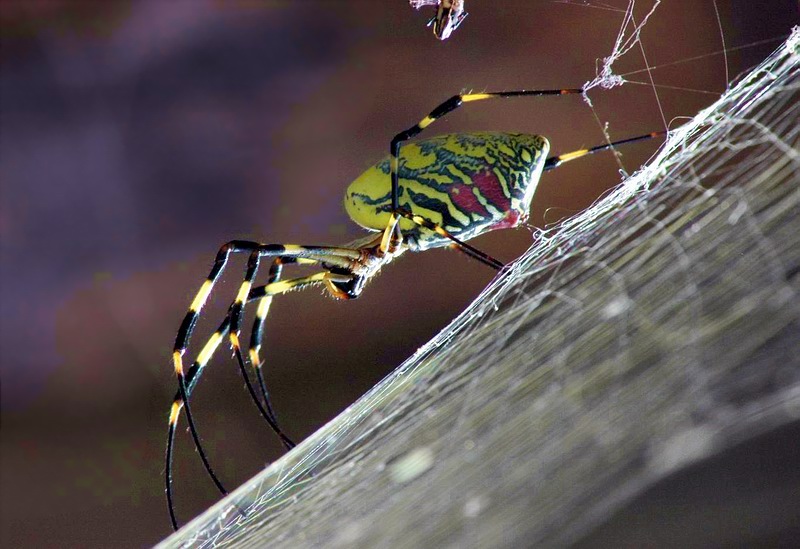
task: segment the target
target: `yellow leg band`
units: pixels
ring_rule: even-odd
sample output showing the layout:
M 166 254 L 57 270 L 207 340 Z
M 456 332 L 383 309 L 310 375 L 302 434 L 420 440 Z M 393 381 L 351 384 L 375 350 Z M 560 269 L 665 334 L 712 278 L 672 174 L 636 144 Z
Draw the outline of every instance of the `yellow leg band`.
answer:
M 267 296 L 260 300 L 257 308 L 256 315 L 259 319 L 264 319 L 267 315 L 272 302 L 272 296 Z
M 183 370 L 182 355 L 181 351 L 174 351 L 173 356 L 173 363 L 175 372 L 179 375 L 183 375 Z
M 206 344 L 198 355 L 197 362 L 203 367 L 210 359 L 213 354 L 220 343 L 223 337 L 222 333 L 218 332 L 215 332 Z
M 197 294 L 190 307 L 191 312 L 197 312 L 202 308 L 206 301 L 210 293 L 212 286 L 212 281 L 207 279 L 203 284 Z
M 462 95 L 462 102 L 468 102 L 475 101 L 487 99 L 493 97 L 493 95 L 489 93 L 479 93 L 475 94 L 466 94 Z
M 244 281 L 241 286 L 237 295 L 236 299 L 236 303 L 240 304 L 244 302 L 247 298 L 249 294 L 251 287 L 251 283 L 248 281 Z
M 182 405 L 181 401 L 176 401 L 172 404 L 169 416 L 169 425 L 176 425 Z
M 557 157 L 559 161 L 564 162 L 570 161 L 583 156 L 589 154 L 589 149 L 583 149 L 561 155 Z

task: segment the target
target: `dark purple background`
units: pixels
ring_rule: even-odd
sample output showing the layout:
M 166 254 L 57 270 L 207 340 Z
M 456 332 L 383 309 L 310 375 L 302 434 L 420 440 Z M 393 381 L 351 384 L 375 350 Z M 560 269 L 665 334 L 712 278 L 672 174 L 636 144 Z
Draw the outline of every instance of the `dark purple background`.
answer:
M 163 494 L 163 447 L 168 409 L 175 386 L 169 358 L 175 332 L 219 245 L 232 238 L 311 244 L 342 244 L 362 234 L 347 218 L 340 202 L 347 183 L 385 154 L 391 135 L 417 121 L 440 101 L 462 90 L 577 87 L 594 75 L 595 60 L 610 53 L 623 13 L 550 1 L 467 0 L 470 17 L 448 42 L 438 43 L 424 26 L 430 12 L 415 13 L 404 0 L 50 2 L 0 1 L 0 164 L 2 444 L 2 546 L 150 545 L 170 532 Z M 300 441 L 352 402 L 450 321 L 490 281 L 493 272 L 452 251 L 405 256 L 371 283 L 359 301 L 338 304 L 314 289 L 277 300 L 267 324 L 268 380 L 282 424 Z M 211 456 L 226 483 L 234 488 L 282 452 L 257 415 L 227 354 L 222 352 L 197 390 L 194 408 Z M 556 153 L 601 143 L 603 138 L 590 109 L 577 96 L 470 105 L 431 131 L 523 130 L 549 136 Z M 722 49 L 712 2 L 674 0 L 662 3 L 642 35 L 648 62 L 655 67 Z M 543 178 L 530 222 L 538 228 L 581 210 L 619 180 L 611 154 L 576 162 Z M 723 56 L 711 56 L 653 71 L 655 83 L 713 93 L 661 88 L 659 94 L 667 121 L 694 114 L 725 88 Z M 591 94 L 598 114 L 616 140 L 664 127 L 651 87 L 633 84 Z M 796 18 L 794 1 L 742 2 L 719 3 L 726 46 L 785 36 Z M 185 521 L 218 499 L 181 428 L 175 470 L 178 514 Z M 475 245 L 508 262 L 532 243 L 530 231 L 523 228 L 482 237 Z M 241 264 L 234 264 L 195 343 L 209 334 L 240 280 Z M 728 54 L 731 78 L 778 46 L 778 41 Z M 624 148 L 623 164 L 631 172 L 657 148 L 657 142 Z M 641 69 L 644 64 L 638 47 L 616 66 L 618 73 Z M 636 15 L 641 21 L 651 2 L 639 0 Z M 630 79 L 646 82 L 645 72 Z M 608 0 L 624 8 L 627 0 Z

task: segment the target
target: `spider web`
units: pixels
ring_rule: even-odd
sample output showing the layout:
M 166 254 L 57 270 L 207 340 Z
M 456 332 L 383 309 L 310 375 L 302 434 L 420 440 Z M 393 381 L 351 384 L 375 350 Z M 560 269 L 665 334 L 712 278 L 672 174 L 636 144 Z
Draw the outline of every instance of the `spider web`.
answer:
M 459 318 L 376 387 L 295 449 L 167 540 L 160 547 L 235 545 L 241 547 L 265 545 L 374 547 L 563 545 L 577 541 L 647 488 L 671 474 L 800 418 L 800 155 L 800 30 L 796 29 L 786 43 L 709 107 L 674 132 L 654 159 L 593 207 L 540 237 L 507 274 L 497 278 Z

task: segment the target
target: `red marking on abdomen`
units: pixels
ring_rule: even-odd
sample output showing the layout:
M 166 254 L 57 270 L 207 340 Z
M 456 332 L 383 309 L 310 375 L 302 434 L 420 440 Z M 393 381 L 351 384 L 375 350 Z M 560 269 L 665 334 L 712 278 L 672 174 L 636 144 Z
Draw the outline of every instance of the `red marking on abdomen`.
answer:
M 502 212 L 506 212 L 510 210 L 511 204 L 510 198 L 505 195 L 503 187 L 499 179 L 493 171 L 489 170 L 485 170 L 478 173 L 473 176 L 473 182 L 485 199 L 497 209 Z
M 480 202 L 473 192 L 471 187 L 462 183 L 454 183 L 448 186 L 448 194 L 450 199 L 459 210 L 467 214 L 476 214 L 484 218 L 491 216 L 486 208 Z

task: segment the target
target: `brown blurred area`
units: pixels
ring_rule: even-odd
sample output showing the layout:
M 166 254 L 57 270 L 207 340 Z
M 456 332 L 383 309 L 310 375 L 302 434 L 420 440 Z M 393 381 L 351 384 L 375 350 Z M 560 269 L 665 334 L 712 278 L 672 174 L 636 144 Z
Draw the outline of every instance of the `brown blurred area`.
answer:
M 341 202 L 345 185 L 385 154 L 393 134 L 413 124 L 438 103 L 458 91 L 577 87 L 594 76 L 596 60 L 611 53 L 628 0 L 577 2 L 467 0 L 468 19 L 447 42 L 437 42 L 424 25 L 431 13 L 414 12 L 405 0 L 235 1 L 163 0 L 89 2 L 0 0 L 0 266 L 1 506 L 3 547 L 151 545 L 171 532 L 163 494 L 163 454 L 168 408 L 176 387 L 169 358 L 176 330 L 219 245 L 233 238 L 306 244 L 343 244 L 363 234 L 346 217 Z M 267 323 L 267 379 L 281 423 L 300 441 L 359 397 L 453 319 L 494 276 L 489 269 L 454 252 L 439 250 L 404 257 L 371 283 L 361 299 L 343 304 L 310 290 L 277 299 Z M 597 115 L 615 140 L 676 125 L 710 103 L 725 89 L 726 67 L 722 44 L 713 2 L 674 0 L 660 4 L 641 36 L 649 66 L 659 95 L 644 83 L 591 92 L 594 112 L 578 97 L 510 100 L 464 108 L 429 131 L 509 130 L 545 134 L 557 153 L 603 143 Z M 233 489 L 282 453 L 279 443 L 260 420 L 226 351 L 208 369 L 193 398 L 199 428 L 224 482 Z M 728 73 L 732 78 L 765 57 L 797 21 L 796 2 L 787 0 L 759 3 L 742 0 L 719 4 L 725 47 L 732 48 L 767 39 L 774 41 L 727 53 Z M 613 155 L 597 155 L 543 176 L 529 224 L 542 228 L 581 210 L 620 180 Z M 175 462 L 177 512 L 184 522 L 218 499 L 182 427 Z M 192 341 L 194 352 L 212 331 L 239 283 L 243 264 L 233 263 Z M 530 229 L 481 236 L 476 245 L 501 260 L 511 261 L 534 241 Z M 625 170 L 634 171 L 659 145 L 650 141 L 622 149 Z M 647 66 L 638 46 L 614 66 L 618 74 L 639 71 Z M 635 15 L 640 22 L 653 2 L 637 0 Z M 650 74 L 638 72 L 629 79 L 649 83 Z

